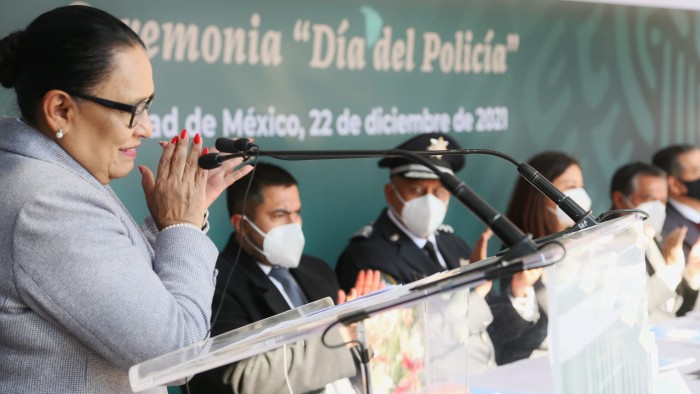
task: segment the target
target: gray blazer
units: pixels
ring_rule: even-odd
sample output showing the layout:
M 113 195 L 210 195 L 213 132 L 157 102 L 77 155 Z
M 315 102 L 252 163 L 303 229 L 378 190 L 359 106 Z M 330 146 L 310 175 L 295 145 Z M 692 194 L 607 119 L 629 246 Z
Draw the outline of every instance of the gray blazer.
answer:
M 204 233 L 193 228 L 177 227 L 159 233 L 150 217 L 140 229 L 111 188 L 101 184 L 59 146 L 35 130 L 16 119 L 1 119 L 0 124 L 0 269 L 0 393 L 131 393 L 127 375 L 130 366 L 203 339 L 208 332 L 215 279 L 216 247 Z M 166 392 L 163 387 L 152 392 Z

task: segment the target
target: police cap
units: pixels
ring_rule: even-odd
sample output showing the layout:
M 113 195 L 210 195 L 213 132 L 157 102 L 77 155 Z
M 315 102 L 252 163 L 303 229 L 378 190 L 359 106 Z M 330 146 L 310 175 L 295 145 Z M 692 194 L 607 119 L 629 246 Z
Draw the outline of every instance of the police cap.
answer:
M 441 150 L 462 149 L 455 139 L 448 135 L 443 133 L 434 132 L 419 135 L 408 140 L 397 146 L 395 149 L 414 151 Z M 405 178 L 414 179 L 436 179 L 439 177 L 425 166 L 414 162 L 402 157 L 383 158 L 378 163 L 379 168 L 389 168 L 392 176 L 397 175 Z M 437 155 L 435 156 L 423 156 L 426 158 L 441 171 L 453 174 L 461 169 L 464 165 L 465 161 L 463 155 Z

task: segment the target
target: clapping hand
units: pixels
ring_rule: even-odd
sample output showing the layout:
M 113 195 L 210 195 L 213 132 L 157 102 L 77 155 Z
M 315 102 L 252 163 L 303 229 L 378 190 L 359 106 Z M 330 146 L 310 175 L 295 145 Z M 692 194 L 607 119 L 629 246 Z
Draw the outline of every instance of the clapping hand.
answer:
M 662 248 L 662 254 L 667 265 L 678 265 L 682 267 L 685 263 L 685 260 L 683 248 L 683 242 L 687 232 L 687 226 L 683 226 L 673 230 L 665 239 Z
M 192 140 L 192 146 L 188 153 L 188 134 L 184 129 L 180 135 L 175 137 L 169 142 L 159 142 L 163 150 L 158 166 L 157 177 L 147 166 L 138 166 L 142 174 L 142 185 L 147 202 L 148 208 L 159 230 L 178 223 L 188 223 L 201 228 L 204 223 L 204 213 L 217 197 L 229 186 L 252 170 L 252 166 L 245 166 L 235 171 L 231 170 L 242 162 L 241 158 L 228 161 L 219 168 L 212 170 L 201 169 L 198 165 L 198 160 L 201 155 L 207 152 L 206 148 L 202 152 L 202 140 L 198 133 Z
M 514 297 L 524 297 L 526 294 L 526 289 L 533 286 L 541 276 L 543 272 L 543 268 L 536 268 L 532 269 L 523 271 L 514 274 L 511 283 L 511 292 Z
M 487 256 L 487 251 L 488 243 L 489 239 L 493 236 L 493 231 L 488 227 L 484 232 L 482 232 L 474 247 L 470 256 L 470 262 L 476 262 L 485 259 Z
M 216 200 L 223 191 L 238 180 L 246 175 L 251 171 L 253 167 L 249 165 L 244 166 L 236 170 L 233 170 L 242 163 L 243 159 L 241 158 L 237 158 L 223 161 L 220 167 L 208 170 L 207 177 L 206 202 L 209 206 Z M 213 147 L 207 149 L 208 153 L 218 153 L 217 149 Z M 251 142 L 254 141 L 251 137 Z
M 692 281 L 698 282 L 697 281 L 700 276 L 700 238 L 693 246 L 690 251 L 688 255 L 688 260 L 685 266 L 686 277 Z
M 342 289 L 338 291 L 337 305 L 355 299 L 367 294 L 371 293 L 384 287 L 384 283 L 381 279 L 381 272 L 377 270 L 361 270 L 358 274 L 355 285 L 347 294 Z

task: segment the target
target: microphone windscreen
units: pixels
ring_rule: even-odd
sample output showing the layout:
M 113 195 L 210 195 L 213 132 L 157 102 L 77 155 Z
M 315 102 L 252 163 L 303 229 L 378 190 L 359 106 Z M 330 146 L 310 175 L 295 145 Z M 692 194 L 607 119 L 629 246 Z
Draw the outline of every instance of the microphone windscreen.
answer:
M 220 155 L 217 153 L 211 153 L 200 156 L 198 161 L 199 167 L 207 170 L 217 168 L 221 166 Z
M 246 138 L 241 138 L 233 140 L 226 138 L 218 138 L 215 144 L 216 148 L 221 152 L 231 153 L 235 153 L 244 152 L 250 147 L 251 143 L 250 139 Z

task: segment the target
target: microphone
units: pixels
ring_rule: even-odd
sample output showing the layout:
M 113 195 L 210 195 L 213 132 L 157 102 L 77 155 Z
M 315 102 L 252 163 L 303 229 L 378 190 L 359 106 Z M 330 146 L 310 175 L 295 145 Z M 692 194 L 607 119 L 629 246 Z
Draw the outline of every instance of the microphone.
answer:
M 219 167 L 226 160 L 238 157 L 248 158 L 254 149 L 257 149 L 257 145 L 254 145 L 250 139 L 246 138 L 240 138 L 235 140 L 231 140 L 226 138 L 218 138 L 215 143 L 215 148 L 221 152 L 238 152 L 237 154 L 224 156 L 219 153 L 210 153 L 201 156 L 198 161 L 200 168 L 208 170 Z
M 215 143 L 215 148 L 221 152 L 233 153 L 240 152 L 248 152 L 252 147 L 256 147 L 249 138 L 240 138 L 233 140 L 225 138 L 218 138 Z
M 575 226 L 579 229 L 584 229 L 598 224 L 598 221 L 592 216 L 591 211 L 586 211 L 571 198 L 562 192 L 557 188 L 547 179 L 531 166 L 527 163 L 524 162 L 517 164 L 518 172 L 531 184 L 537 189 L 554 202 L 576 223 Z
M 198 161 L 198 165 L 203 169 L 208 170 L 220 167 L 224 161 L 228 159 L 234 157 L 224 156 L 220 155 L 222 154 L 216 153 L 209 153 L 199 157 Z
M 215 145 L 220 152 L 233 153 L 229 155 L 225 155 L 204 159 L 207 155 L 200 158 L 200 167 L 207 169 L 214 168 L 226 160 L 238 157 L 247 158 L 253 154 L 276 158 L 282 160 L 310 160 L 364 158 L 378 158 L 404 156 L 396 153 L 396 150 L 356 150 L 314 151 L 261 151 L 258 146 L 252 143 L 246 138 L 241 138 L 234 141 L 224 138 L 218 138 Z M 586 211 L 571 198 L 559 190 L 547 179 L 527 163 L 518 161 L 505 153 L 488 149 L 458 149 L 454 150 L 434 151 L 410 151 L 417 156 L 452 155 L 462 155 L 479 154 L 499 157 L 510 162 L 516 166 L 519 174 L 537 189 L 561 208 L 568 216 L 574 220 L 576 229 L 584 229 L 595 225 L 599 222 L 593 217 L 590 211 Z M 214 165 L 214 167 L 205 167 L 205 165 Z
M 441 184 L 464 205 L 468 207 L 478 218 L 488 225 L 501 240 L 509 247 L 509 251 L 503 256 L 505 261 L 537 252 L 538 249 L 531 236 L 524 233 L 508 219 L 493 208 L 463 182 L 451 174 L 440 171 L 427 159 L 422 156 L 433 156 L 438 153 L 443 154 L 438 151 L 409 151 L 398 149 L 374 151 L 360 150 L 318 152 L 318 151 L 275 152 L 271 151 L 265 152 L 261 150 L 247 139 L 231 140 L 219 137 L 216 142 L 217 149 L 224 152 L 230 152 L 234 154 L 223 156 L 216 154 L 210 154 L 200 157 L 199 165 L 203 168 L 215 167 L 225 160 L 237 157 L 245 157 L 250 154 L 272 157 L 284 160 L 308 160 L 354 158 L 397 157 L 404 157 L 427 167 L 439 177 Z
M 492 207 L 477 194 L 470 189 L 467 185 L 452 174 L 441 172 L 423 157 L 416 156 L 423 165 L 425 165 L 438 175 L 442 185 L 464 205 L 468 207 L 476 216 L 489 226 L 498 237 L 508 246 L 508 250 L 503 256 L 503 262 L 511 261 L 517 258 L 536 253 L 538 249 L 530 234 L 526 234 L 521 230 L 506 217 L 502 215 Z

